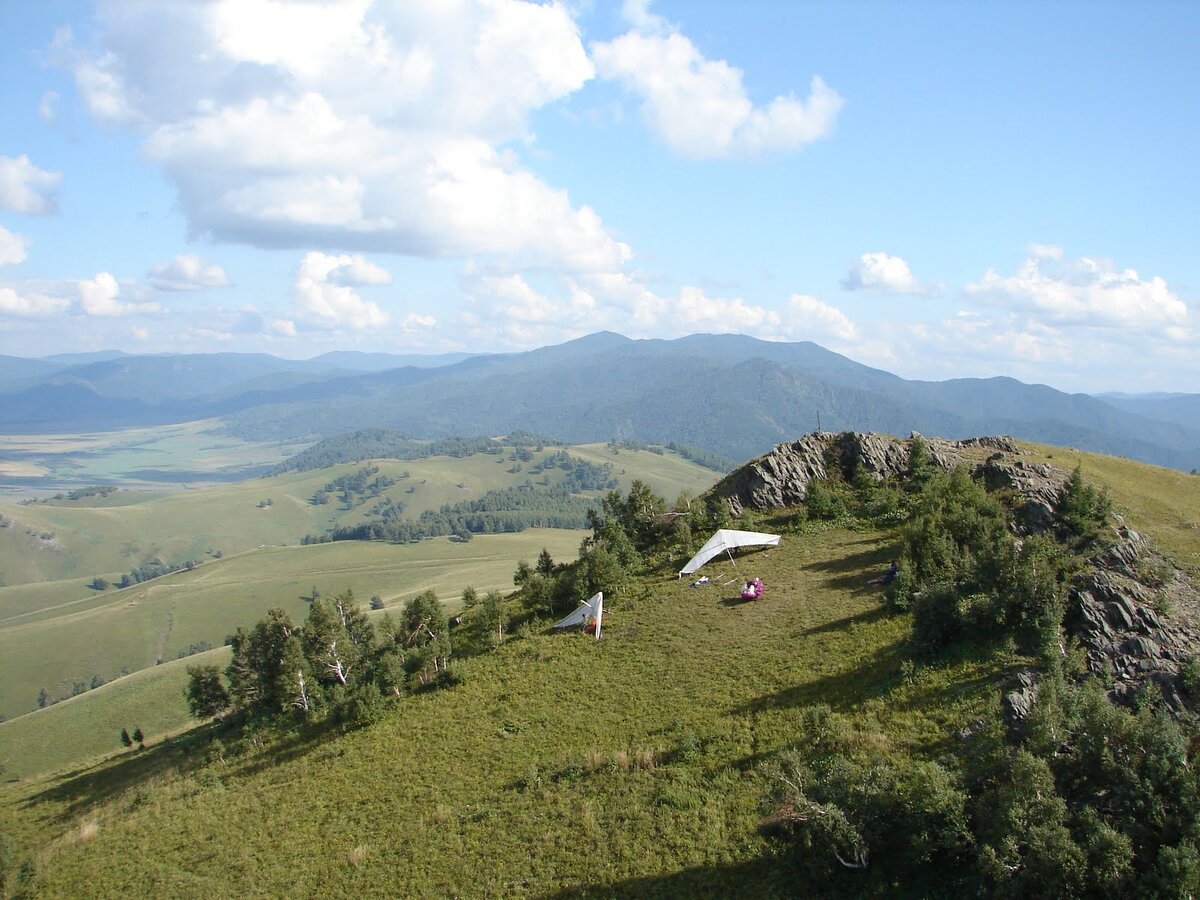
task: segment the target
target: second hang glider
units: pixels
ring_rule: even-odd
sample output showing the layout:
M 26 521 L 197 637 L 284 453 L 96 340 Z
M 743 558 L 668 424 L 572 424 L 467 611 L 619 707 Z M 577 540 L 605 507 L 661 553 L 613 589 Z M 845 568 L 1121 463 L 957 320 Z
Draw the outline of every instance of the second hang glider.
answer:
M 779 535 L 726 529 L 720 529 L 710 538 L 696 554 L 679 572 L 679 576 L 693 573 L 710 560 L 722 553 L 728 553 L 732 562 L 732 550 L 744 546 L 778 546 L 781 539 Z
M 587 601 L 582 604 L 572 613 L 551 627 L 555 629 L 560 629 L 577 626 L 584 626 L 585 630 L 594 627 L 595 640 L 600 640 L 603 618 L 603 592 L 598 592 Z

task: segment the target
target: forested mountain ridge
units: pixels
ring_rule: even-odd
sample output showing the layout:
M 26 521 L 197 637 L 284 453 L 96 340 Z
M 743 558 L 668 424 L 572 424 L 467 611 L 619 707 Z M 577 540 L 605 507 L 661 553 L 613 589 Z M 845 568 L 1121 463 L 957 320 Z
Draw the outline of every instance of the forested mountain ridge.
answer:
M 387 361 L 374 357 L 354 371 L 336 354 L 305 361 L 278 360 L 259 354 L 121 358 L 40 372 L 14 381 L 11 366 L 1 368 L 7 390 L 0 394 L 0 429 L 14 433 L 108 427 L 222 417 L 231 433 L 253 440 L 314 440 L 368 427 L 392 428 L 425 440 L 464 434 L 501 434 L 520 429 L 549 433 L 574 443 L 615 440 L 680 441 L 736 459 L 746 459 L 793 435 L 819 428 L 906 434 L 913 430 L 953 437 L 998 433 L 1130 457 L 1186 470 L 1200 466 L 1200 428 L 1194 422 L 1195 397 L 1144 400 L 1100 399 L 1000 377 L 932 382 L 912 381 L 860 364 L 810 342 L 769 342 L 738 335 L 694 335 L 674 340 L 632 340 L 610 332 L 530 351 L 457 359 L 452 355 L 436 358 L 445 364 L 378 369 Z

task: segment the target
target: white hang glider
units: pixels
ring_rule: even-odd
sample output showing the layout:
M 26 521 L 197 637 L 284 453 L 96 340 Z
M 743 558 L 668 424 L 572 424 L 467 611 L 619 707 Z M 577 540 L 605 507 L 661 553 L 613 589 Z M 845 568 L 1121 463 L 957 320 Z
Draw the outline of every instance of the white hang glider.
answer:
M 558 629 L 581 625 L 587 626 L 591 620 L 595 622 L 595 637 L 598 641 L 601 635 L 603 612 L 603 592 L 597 592 L 594 596 L 579 606 L 576 610 L 560 621 L 552 626 L 552 629 Z
M 732 549 L 745 546 L 778 546 L 781 539 L 779 535 L 726 529 L 720 529 L 710 538 L 696 554 L 679 572 L 679 577 L 685 574 L 691 574 L 713 558 L 723 553 L 729 554 L 729 559 L 733 561 Z

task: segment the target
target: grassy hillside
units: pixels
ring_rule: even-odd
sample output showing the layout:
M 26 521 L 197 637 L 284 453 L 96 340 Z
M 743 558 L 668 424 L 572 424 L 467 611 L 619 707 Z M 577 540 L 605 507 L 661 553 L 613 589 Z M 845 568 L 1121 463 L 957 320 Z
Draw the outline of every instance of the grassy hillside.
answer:
M 531 635 L 466 664 L 466 683 L 452 690 L 406 698 L 380 725 L 334 739 L 315 737 L 263 754 L 252 751 L 190 774 L 171 773 L 184 759 L 170 745 L 121 756 L 95 769 L 40 784 L 13 786 L 7 800 L 28 805 L 22 827 L 36 834 L 87 834 L 88 839 L 59 842 L 43 861 L 48 891 L 111 896 L 134 888 L 178 896 L 240 892 L 256 896 L 362 891 L 409 896 L 553 895 L 558 892 L 761 894 L 784 889 L 786 872 L 762 862 L 768 846 L 756 831 L 761 779 L 756 765 L 793 740 L 803 705 L 821 700 L 887 730 L 894 740 L 934 753 L 953 724 L 980 712 L 991 702 L 991 682 L 1011 662 L 1005 658 L 967 659 L 905 679 L 898 667 L 908 619 L 882 614 L 876 594 L 860 586 L 890 553 L 888 537 L 830 531 L 742 561 L 769 585 L 764 600 L 744 605 L 720 581 L 735 574 L 727 564 L 713 569 L 719 583 L 699 590 L 673 579 L 655 579 L 642 599 L 614 598 L 605 639 L 598 643 L 579 635 Z
M 112 580 L 154 556 L 168 563 L 209 559 L 215 550 L 228 555 L 264 545 L 296 544 L 307 534 L 320 534 L 335 525 L 352 525 L 365 520 L 372 505 L 387 498 L 406 504 L 405 516 L 414 518 L 422 511 L 481 497 L 486 491 L 519 485 L 531 478 L 523 466 L 518 472 L 509 456 L 479 454 L 463 458 L 437 457 L 411 461 L 377 461 L 381 474 L 398 480 L 382 494 L 345 510 L 334 495 L 328 505 L 314 506 L 309 499 L 334 478 L 358 472 L 367 462 L 171 493 L 120 492 L 100 498 L 21 505 L 0 504 L 0 511 L 9 525 L 0 529 L 0 584 L 8 586 L 45 581 L 81 580 L 62 600 L 75 599 L 87 581 L 100 574 Z M 600 445 L 572 448 L 569 452 L 592 461 L 612 463 L 623 490 L 637 477 L 672 499 L 685 489 L 699 494 L 717 480 L 717 475 L 672 453 L 622 450 L 617 458 Z M 535 477 L 557 484 L 563 473 L 556 469 Z M 5 615 L 0 599 L 0 619 Z
M 1058 465 L 1068 467 L 1081 466 L 1084 475 L 1106 486 L 1118 511 L 1125 516 L 1130 527 L 1151 534 L 1159 547 L 1195 577 L 1200 577 L 1200 476 L 1122 458 L 1082 452 L 1073 449 L 1027 444 L 1021 446 L 1033 456 Z
M 53 699 L 67 696 L 76 682 L 90 684 L 94 675 L 109 682 L 124 670 L 135 671 L 174 659 L 180 651 L 202 641 L 217 648 L 238 625 L 250 625 L 270 608 L 280 607 L 302 620 L 313 586 L 327 595 L 351 588 L 364 606 L 372 595 L 379 595 L 389 607 L 422 590 L 432 588 L 446 601 L 454 602 L 464 586 L 510 589 L 517 559 L 535 560 L 543 546 L 558 560 L 574 559 L 582 532 L 534 528 L 517 534 L 482 535 L 467 544 L 438 539 L 403 545 L 368 542 L 342 542 L 299 547 L 262 548 L 118 591 L 92 592 L 78 600 L 33 607 L 32 598 L 52 599 L 41 585 L 33 592 L 9 588 L 0 592 L 0 712 L 10 718 L 34 710 L 39 691 L 44 688 Z
M 907 648 L 912 616 L 885 610 L 879 590 L 865 585 L 896 553 L 897 534 L 817 526 L 771 550 L 709 564 L 710 584 L 696 588 L 663 570 L 608 598 L 605 637 L 599 643 L 582 634 L 519 633 L 494 652 L 458 661 L 459 685 L 396 700 L 382 721 L 357 731 L 321 730 L 278 734 L 266 729 L 214 738 L 211 730 L 159 741 L 81 770 L 7 785 L 0 794 L 0 828 L 10 834 L 38 890 L 50 896 L 162 896 L 362 894 L 396 896 L 857 896 L 868 883 L 864 874 L 837 870 L 837 879 L 800 881 L 798 859 L 761 833 L 768 765 L 801 735 L 806 707 L 823 702 L 849 718 L 873 745 L 927 760 L 944 759 L 961 746 L 958 730 L 994 710 L 1002 683 L 1029 660 L 1001 646 L 959 645 L 933 662 L 914 665 Z M 1132 523 L 1185 559 L 1200 553 L 1200 479 L 1177 481 L 1173 472 L 1088 456 L 1082 466 L 1087 477 L 1105 481 Z M 763 578 L 768 590 L 758 602 L 741 602 L 736 588 L 750 574 Z M 875 895 L 927 896 L 929 885 L 875 884 Z M 1040 448 L 1058 463 L 1074 461 L 1064 450 Z M 770 530 L 783 522 L 767 519 L 742 524 Z

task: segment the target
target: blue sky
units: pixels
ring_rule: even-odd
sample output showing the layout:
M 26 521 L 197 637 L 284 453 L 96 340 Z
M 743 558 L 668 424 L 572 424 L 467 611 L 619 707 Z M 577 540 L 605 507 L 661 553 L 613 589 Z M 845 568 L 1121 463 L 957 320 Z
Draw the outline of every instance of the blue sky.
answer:
M 334 349 L 434 352 L 528 349 L 608 328 L 636 338 L 733 331 L 773 340 L 810 340 L 911 379 L 1007 375 L 1072 391 L 1200 391 L 1198 118 L 1200 5 L 1192 3 L 885 3 L 701 2 L 529 4 L 518 0 L 407 1 L 6 2 L 0 13 L 0 352 L 25 356 L 116 347 L 131 352 L 263 351 L 298 358 Z

